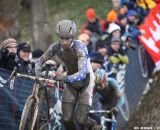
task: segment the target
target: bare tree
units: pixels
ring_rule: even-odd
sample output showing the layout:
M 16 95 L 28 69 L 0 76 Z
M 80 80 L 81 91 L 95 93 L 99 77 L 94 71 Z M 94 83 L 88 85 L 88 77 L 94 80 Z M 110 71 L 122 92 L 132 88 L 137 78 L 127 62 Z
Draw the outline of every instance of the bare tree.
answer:
M 20 26 L 17 18 L 19 9 L 19 0 L 0 0 L 0 40 L 4 40 L 5 38 L 12 37 L 18 39 L 20 36 Z
M 33 39 L 33 43 L 35 48 L 40 48 L 44 50 L 48 48 L 49 42 L 50 44 L 52 40 L 51 33 L 49 25 L 49 16 L 48 5 L 48 1 L 46 0 L 31 0 L 31 7 L 32 21 L 32 25 Z

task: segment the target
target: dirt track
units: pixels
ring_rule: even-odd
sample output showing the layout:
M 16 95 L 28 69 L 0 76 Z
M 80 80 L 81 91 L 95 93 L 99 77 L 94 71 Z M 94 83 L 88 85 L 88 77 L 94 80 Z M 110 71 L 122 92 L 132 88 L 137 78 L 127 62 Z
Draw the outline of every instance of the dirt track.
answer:
M 151 88 L 147 94 L 144 97 L 142 101 L 140 107 L 139 105 L 138 109 L 133 116 L 128 124 L 126 129 L 124 130 L 160 130 L 160 76 L 158 79 L 151 84 Z

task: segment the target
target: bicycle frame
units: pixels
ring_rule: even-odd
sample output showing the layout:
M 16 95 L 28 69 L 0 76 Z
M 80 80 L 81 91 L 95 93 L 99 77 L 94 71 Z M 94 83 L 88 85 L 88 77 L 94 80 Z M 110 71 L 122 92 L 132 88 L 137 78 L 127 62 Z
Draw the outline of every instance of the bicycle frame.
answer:
M 101 117 L 101 120 L 102 130 L 106 130 L 107 127 L 105 125 L 106 122 L 111 122 L 111 130 L 116 130 L 116 120 L 114 115 L 112 115 L 112 119 L 107 118 L 104 116 Z
M 106 128 L 108 127 L 105 126 L 105 122 L 106 123 L 110 122 L 111 124 L 111 130 L 116 130 L 116 121 L 114 113 L 113 115 L 113 110 L 116 108 L 114 108 L 110 110 L 90 110 L 89 114 L 90 113 L 101 114 L 103 114 L 103 116 L 101 116 L 101 121 L 100 122 L 102 126 L 102 130 L 108 130 Z M 112 115 L 111 120 L 110 118 L 106 118 L 104 114 L 106 113 L 108 114 L 111 113 Z
M 48 94 L 47 89 L 45 84 L 44 86 L 37 82 L 37 84 L 36 82 L 33 88 L 32 94 L 28 97 L 27 101 L 29 101 L 33 99 L 34 101 L 35 107 L 33 115 L 32 114 L 33 119 L 32 121 L 30 130 L 36 129 L 35 128 L 36 122 L 40 115 L 37 114 L 41 111 L 38 109 L 41 109 L 39 105 L 42 105 L 40 104 L 42 100 L 46 100 L 47 104 L 47 112 L 45 117 L 47 118 L 43 119 L 40 118 L 40 120 L 44 121 L 44 124 L 41 125 L 39 129 L 39 127 L 38 125 L 39 130 L 43 129 L 44 128 L 49 124 L 50 120 L 50 104 L 49 104 L 50 102 L 48 98 L 49 97 Z M 27 78 L 36 80 L 41 81 L 52 83 L 56 82 L 55 81 L 47 79 L 42 78 L 38 78 L 37 80 L 37 77 L 25 75 L 19 74 L 16 75 L 19 77 L 25 77 Z M 24 113 L 22 115 L 21 119 L 23 119 L 25 115 L 25 111 L 23 111 Z M 42 99 L 42 96 L 45 95 L 45 99 Z M 21 130 L 21 127 L 22 123 L 20 123 L 20 130 Z M 25 106 L 24 108 L 25 110 L 27 106 Z

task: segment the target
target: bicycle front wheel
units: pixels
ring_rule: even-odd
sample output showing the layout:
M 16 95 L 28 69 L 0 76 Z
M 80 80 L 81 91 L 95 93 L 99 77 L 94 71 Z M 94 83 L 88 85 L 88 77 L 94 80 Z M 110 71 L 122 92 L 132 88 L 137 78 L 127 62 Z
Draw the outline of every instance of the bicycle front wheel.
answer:
M 142 75 L 145 79 L 148 75 L 148 67 L 146 55 L 145 49 L 141 44 L 138 49 L 138 54 L 140 65 L 141 70 L 142 74 Z
M 48 90 L 47 92 L 47 88 L 43 88 L 43 89 L 40 93 L 39 98 L 40 96 L 39 101 L 38 108 L 38 112 L 35 125 L 34 130 L 47 130 L 49 129 L 50 117 L 49 108 L 50 108 L 49 104 L 50 102 L 49 97 L 50 95 Z
M 32 125 L 33 121 L 34 114 L 36 106 L 35 107 L 36 103 L 35 105 L 35 99 L 34 98 L 30 98 L 30 96 L 27 100 L 23 110 L 20 122 L 19 130 L 31 130 Z

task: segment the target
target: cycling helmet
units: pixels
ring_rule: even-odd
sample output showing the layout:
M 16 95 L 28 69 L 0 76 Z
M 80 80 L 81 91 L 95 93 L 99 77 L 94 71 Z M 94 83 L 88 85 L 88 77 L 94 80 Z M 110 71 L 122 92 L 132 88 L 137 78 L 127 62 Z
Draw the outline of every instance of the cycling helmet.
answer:
M 75 36 L 77 32 L 77 27 L 75 23 L 73 21 L 69 20 L 61 20 L 61 22 L 60 20 L 56 26 L 56 33 L 59 37 L 64 38 L 71 38 L 75 37 Z
M 95 73 L 95 82 L 96 84 L 100 84 L 102 80 L 103 81 L 105 77 L 105 75 L 106 73 L 104 69 L 97 69 Z

